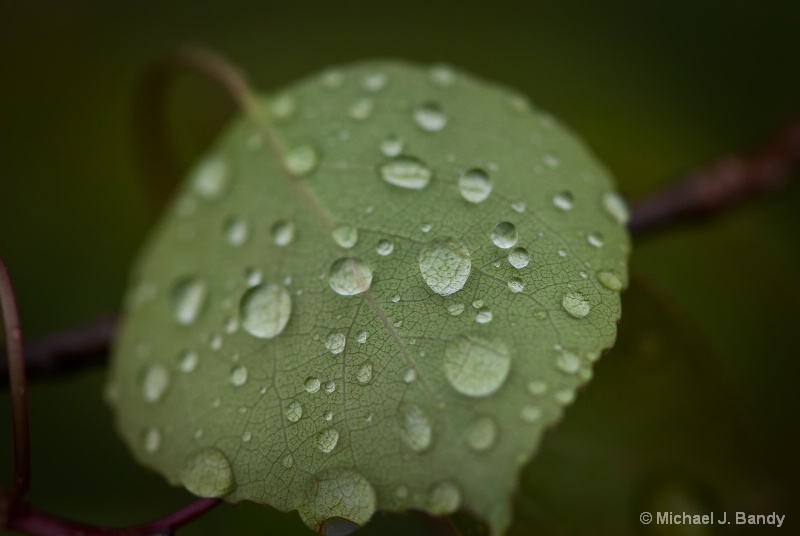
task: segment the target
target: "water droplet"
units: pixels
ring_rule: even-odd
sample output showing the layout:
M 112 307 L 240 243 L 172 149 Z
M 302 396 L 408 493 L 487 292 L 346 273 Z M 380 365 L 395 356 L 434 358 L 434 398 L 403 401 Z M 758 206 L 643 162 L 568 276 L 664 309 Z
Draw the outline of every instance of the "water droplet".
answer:
M 470 396 L 487 396 L 498 390 L 504 382 L 510 369 L 511 357 L 507 346 L 500 341 L 465 335 L 461 335 L 450 341 L 446 346 L 443 367 L 446 376 L 454 389 L 463 394 Z
M 484 306 L 484 301 L 481 299 L 476 299 L 478 300 L 474 300 L 472 303 L 473 308 L 478 309 Z
M 319 433 L 316 440 L 318 448 L 324 453 L 328 453 L 332 452 L 338 443 L 339 435 L 338 431 L 332 427 Z
M 335 382 L 331 381 L 330 381 L 326 383 L 325 387 L 325 391 L 327 394 L 331 394 L 336 391 L 336 386 Z
M 572 316 L 576 318 L 582 318 L 588 315 L 591 309 L 591 306 L 585 296 L 577 292 L 569 292 L 562 298 L 562 307 Z
M 372 282 L 373 272 L 371 267 L 368 263 L 357 257 L 342 257 L 333 262 L 329 270 L 329 283 L 331 288 L 338 294 L 344 296 L 356 295 L 364 292 L 368 290 Z
M 508 258 L 509 263 L 516 269 L 521 269 L 527 266 L 530 262 L 531 258 L 529 254 L 526 249 L 519 247 L 515 248 L 509 253 Z
M 462 303 L 453 303 L 448 306 L 448 312 L 453 316 L 457 316 L 461 314 L 462 314 L 465 309 L 465 305 Z
M 479 451 L 485 451 L 492 447 L 495 441 L 497 430 L 496 424 L 492 418 L 484 416 L 476 419 L 469 425 L 466 431 L 466 437 L 468 445 L 474 450 Z
M 234 216 L 227 219 L 224 226 L 224 232 L 227 243 L 232 246 L 240 246 L 246 243 L 249 237 L 249 223 L 243 218 Z
M 274 243 L 279 246 L 283 247 L 288 245 L 294 240 L 295 227 L 293 223 L 281 220 L 273 224 L 271 231 Z
M 329 410 L 325 412 L 323 416 L 325 420 L 330 422 L 331 421 L 333 420 L 333 412 Z
M 209 345 L 210 346 L 212 350 L 217 351 L 221 349 L 223 342 L 222 336 L 218 334 L 215 334 L 211 337 Z
M 143 436 L 143 444 L 145 452 L 152 454 L 156 453 L 159 449 L 161 444 L 161 433 L 158 427 L 152 426 L 146 429 Z
M 428 509 L 429 513 L 435 516 L 443 515 L 452 513 L 458 510 L 461 500 L 461 495 L 457 486 L 450 481 L 444 481 L 434 486 L 431 490 L 428 496 Z
M 356 377 L 359 383 L 364 384 L 368 383 L 372 379 L 373 373 L 373 367 L 371 363 L 365 363 L 359 368 L 357 372 Z
M 200 197 L 209 200 L 213 200 L 218 198 L 224 193 L 227 188 L 229 180 L 229 172 L 227 164 L 225 160 L 221 154 L 214 152 L 201 159 L 192 172 L 191 185 L 193 192 Z
M 521 201 L 516 201 L 518 202 L 513 202 L 511 205 L 512 210 L 520 214 L 525 212 L 527 207 L 526 203 L 525 203 Z
M 174 317 L 178 324 L 185 325 L 189 325 L 194 323 L 202 312 L 205 305 L 208 292 L 206 283 L 201 279 L 194 277 L 188 277 L 178 281 L 173 288 L 170 296 L 171 304 L 173 309 Z
M 545 393 L 548 389 L 548 385 L 544 382 L 539 380 L 533 380 L 528 383 L 528 388 L 529 392 L 533 395 L 541 395 Z
M 475 321 L 480 324 L 487 324 L 492 321 L 493 315 L 491 311 L 487 308 L 483 308 L 478 311 L 476 316 Z
M 347 535 L 353 532 L 353 524 L 360 526 L 368 522 L 375 512 L 377 500 L 374 488 L 361 474 L 354 470 L 341 468 L 328 468 L 316 473 L 309 481 L 308 488 L 304 493 L 307 502 L 298 506 L 298 511 L 305 524 L 321 534 Z
M 373 100 L 367 97 L 361 97 L 351 104 L 348 110 L 349 117 L 360 121 L 369 118 L 372 113 L 374 106 Z
M 395 135 L 389 135 L 381 144 L 380 148 L 383 155 L 390 158 L 399 156 L 403 149 L 404 143 L 402 139 Z
M 221 451 L 215 448 L 206 448 L 196 452 L 187 459 L 182 470 L 180 480 L 189 491 L 198 496 L 210 498 L 221 497 L 228 494 L 234 490 L 236 486 L 232 468 L 228 459 Z
M 230 376 L 230 380 L 231 384 L 238 387 L 243 385 L 246 383 L 248 375 L 248 371 L 246 367 L 240 365 L 235 367 L 231 371 Z
M 194 431 L 193 436 L 196 440 L 200 440 L 203 437 L 204 433 L 203 429 L 202 428 L 198 428 Z
M 564 350 L 557 356 L 556 363 L 557 367 L 562 371 L 568 374 L 574 374 L 580 369 L 581 361 L 577 355 L 568 351 Z
M 287 469 L 288 469 L 292 468 L 294 464 L 294 460 L 292 455 L 291 454 L 287 454 L 281 461 L 282 466 Z
M 341 71 L 334 69 L 330 69 L 323 74 L 321 81 L 324 86 L 330 89 L 335 89 L 341 87 L 344 81 L 344 75 Z
M 274 97 L 270 102 L 270 109 L 272 116 L 278 119 L 288 119 L 296 112 L 296 103 L 294 98 L 288 94 L 283 94 Z
M 400 300 L 400 296 L 398 295 L 394 295 L 393 297 L 392 295 L 391 301 L 394 303 L 398 303 Z
M 382 239 L 377 243 L 376 251 L 379 255 L 383 256 L 387 256 L 393 252 L 394 246 L 392 242 L 386 239 Z
M 426 413 L 417 405 L 407 403 L 402 405 L 398 417 L 400 425 L 401 436 L 405 444 L 412 450 L 416 452 L 422 452 L 429 448 L 432 443 L 432 429 L 430 421 Z
M 413 116 L 415 122 L 424 130 L 431 132 L 441 131 L 447 123 L 447 118 L 438 105 L 434 103 L 425 103 L 414 109 Z
M 558 252 L 558 256 L 563 258 L 567 256 L 567 251 L 563 249 L 560 249 Z
M 455 83 L 456 77 L 455 71 L 448 65 L 440 64 L 431 67 L 429 74 L 431 81 L 438 86 L 447 87 L 451 86 Z
M 197 352 L 190 350 L 185 350 L 180 353 L 178 357 L 179 367 L 181 371 L 187 373 L 191 372 L 195 370 L 198 363 L 199 359 Z
M 244 275 L 248 286 L 255 286 L 261 283 L 262 279 L 262 274 L 260 270 L 253 268 L 247 268 Z
M 544 311 L 535 311 L 533 315 L 535 319 L 540 320 L 545 320 L 548 316 L 546 312 Z
M 371 92 L 375 92 L 379 91 L 385 87 L 387 83 L 388 79 L 386 74 L 378 72 L 370 73 L 364 76 L 362 83 L 364 89 Z
M 341 333 L 332 333 L 329 334 L 325 343 L 326 348 L 334 355 L 340 354 L 344 351 L 346 340 L 345 336 Z
M 397 156 L 381 166 L 380 170 L 382 178 L 389 183 L 403 188 L 420 190 L 426 187 L 429 183 L 432 177 L 432 172 L 423 162 L 416 158 L 408 156 Z
M 427 233 L 431 231 L 432 227 L 432 225 L 428 223 L 425 223 L 420 226 L 420 230 L 424 233 Z
M 147 403 L 154 404 L 162 399 L 170 385 L 170 371 L 164 364 L 154 364 L 147 367 L 143 372 L 141 384 L 143 398 Z
M 541 410 L 539 407 L 532 405 L 525 405 L 520 412 L 520 416 L 523 421 L 530 423 L 534 423 L 541 418 Z
M 491 240 L 499 248 L 505 249 L 513 247 L 518 242 L 518 232 L 516 228 L 512 223 L 506 222 L 501 222 L 496 224 L 491 233 Z
M 241 438 L 243 442 L 249 442 L 252 438 L 252 433 L 248 431 L 244 431 L 241 437 Z
M 418 259 L 421 275 L 428 286 L 436 293 L 442 296 L 448 296 L 462 289 L 470 275 L 471 265 L 471 256 L 465 245 L 454 237 L 436 237 L 425 244 L 418 255 Z
M 284 411 L 286 417 L 290 422 L 294 423 L 298 422 L 301 418 L 303 413 L 303 409 L 301 404 L 296 400 L 292 400 L 287 406 Z
M 554 393 L 554 398 L 556 402 L 562 405 L 568 405 L 572 403 L 575 399 L 575 395 L 574 391 L 568 390 L 562 390 Z
M 587 235 L 587 239 L 588 243 L 594 247 L 599 248 L 604 245 L 604 237 L 601 233 L 597 232 L 593 232 Z
M 523 291 L 525 287 L 524 283 L 520 279 L 515 277 L 516 278 L 511 278 L 508 282 L 508 287 L 511 291 L 515 293 L 519 293 Z
M 619 291 L 623 288 L 623 284 L 619 277 L 615 274 L 611 272 L 606 271 L 602 271 L 597 273 L 597 278 L 603 286 L 611 290 L 615 291 Z
M 486 172 L 479 168 L 474 168 L 467 171 L 460 176 L 458 183 L 461 196 L 466 200 L 472 203 L 479 203 L 485 200 L 491 192 L 493 186 L 491 180 Z
M 552 154 L 548 153 L 543 156 L 542 160 L 546 166 L 551 168 L 555 168 L 559 166 L 560 162 L 559 158 Z
M 306 175 L 312 171 L 317 167 L 319 160 L 319 156 L 317 151 L 312 145 L 306 144 L 302 144 L 291 149 L 286 156 L 285 165 L 289 172 L 295 175 L 300 176 Z
M 608 192 L 603 195 L 602 200 L 602 204 L 605 210 L 613 220 L 622 225 L 627 225 L 630 218 L 630 211 L 624 199 L 618 194 L 614 192 Z
M 305 390 L 309 393 L 314 393 L 319 391 L 321 384 L 320 380 L 314 377 L 310 377 L 305 380 L 304 385 Z
M 558 208 L 564 211 L 568 211 L 572 209 L 574 201 L 572 193 L 568 191 L 563 191 L 553 196 L 553 204 Z
M 361 330 L 358 334 L 356 339 L 358 343 L 364 344 L 367 341 L 369 334 L 367 331 Z
M 409 369 L 404 373 L 403 380 L 405 383 L 409 384 L 414 382 L 417 376 L 417 374 L 415 369 Z
M 348 225 L 340 225 L 335 228 L 332 233 L 332 236 L 335 242 L 341 247 L 347 249 L 351 248 L 356 245 L 358 238 L 358 231 L 355 227 Z

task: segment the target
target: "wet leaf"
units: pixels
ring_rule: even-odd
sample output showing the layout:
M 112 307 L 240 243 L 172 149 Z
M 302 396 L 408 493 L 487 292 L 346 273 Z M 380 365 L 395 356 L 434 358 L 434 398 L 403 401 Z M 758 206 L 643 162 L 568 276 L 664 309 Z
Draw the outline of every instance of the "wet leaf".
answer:
M 311 528 L 335 516 L 363 525 L 376 510 L 423 510 L 436 515 L 471 510 L 498 534 L 509 525 L 512 491 L 546 428 L 556 422 L 591 375 L 592 363 L 613 343 L 620 312 L 619 291 L 626 284 L 629 243 L 624 227 L 626 215 L 607 173 L 568 131 L 517 95 L 445 66 L 424 69 L 400 63 L 365 63 L 316 75 L 262 101 L 268 121 L 240 118 L 193 171 L 146 248 L 135 270 L 109 384 L 109 398 L 117 411 L 119 428 L 138 460 L 198 494 L 264 503 L 284 511 L 296 509 Z

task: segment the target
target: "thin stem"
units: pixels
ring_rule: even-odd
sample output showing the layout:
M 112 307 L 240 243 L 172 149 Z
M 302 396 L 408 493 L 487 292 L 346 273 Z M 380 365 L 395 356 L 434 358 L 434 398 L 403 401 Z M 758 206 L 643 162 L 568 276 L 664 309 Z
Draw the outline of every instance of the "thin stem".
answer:
M 29 489 L 31 464 L 30 459 L 30 449 L 27 392 L 24 355 L 22 344 L 22 332 L 12 285 L 5 261 L 0 256 L 0 303 L 2 311 L 7 349 L 10 386 L 13 418 L 14 466 L 14 480 L 10 495 L 12 506 L 16 502 L 25 500 Z

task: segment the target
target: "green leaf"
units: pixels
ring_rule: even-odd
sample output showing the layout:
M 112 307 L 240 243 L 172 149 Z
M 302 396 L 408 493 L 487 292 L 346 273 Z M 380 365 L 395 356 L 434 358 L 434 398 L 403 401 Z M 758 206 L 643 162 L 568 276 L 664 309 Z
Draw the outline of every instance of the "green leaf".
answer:
M 629 242 L 624 226 L 627 213 L 606 172 L 575 137 L 520 96 L 442 65 L 427 70 L 395 62 L 361 64 L 316 75 L 262 101 L 268 120 L 240 118 L 192 172 L 136 267 L 108 388 L 120 430 L 138 460 L 199 495 L 260 502 L 284 511 L 296 509 L 311 528 L 335 516 L 363 525 L 376 510 L 420 509 L 439 516 L 461 509 L 473 512 L 499 534 L 509 525 L 512 494 L 521 468 L 532 458 L 544 430 L 558 420 L 578 388 L 592 376 L 592 363 L 613 344 L 620 312 L 619 291 L 626 285 Z

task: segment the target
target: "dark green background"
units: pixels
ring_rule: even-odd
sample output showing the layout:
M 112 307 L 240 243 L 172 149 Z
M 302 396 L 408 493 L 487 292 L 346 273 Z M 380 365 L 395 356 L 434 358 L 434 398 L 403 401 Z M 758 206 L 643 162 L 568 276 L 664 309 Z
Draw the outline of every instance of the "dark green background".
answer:
M 131 105 L 138 76 L 154 57 L 188 41 L 221 51 L 245 70 L 256 88 L 268 91 L 332 64 L 373 57 L 399 57 L 422 62 L 444 61 L 521 90 L 578 132 L 617 176 L 622 193 L 639 195 L 732 149 L 747 147 L 800 110 L 800 2 L 709 1 L 487 2 L 132 2 L 0 0 L 0 249 L 12 271 L 26 335 L 35 336 L 118 309 L 131 261 L 153 221 L 133 150 Z M 721 387 L 712 390 L 739 434 L 742 464 L 753 486 L 748 504 L 790 515 L 782 531 L 797 531 L 800 436 L 796 410 L 800 407 L 798 329 L 800 302 L 800 188 L 794 185 L 777 196 L 757 202 L 713 222 L 660 235 L 636 245 L 632 268 L 664 291 L 683 328 L 704 339 L 700 359 Z M 126 524 L 157 517 L 187 501 L 188 496 L 134 465 L 112 431 L 111 415 L 100 400 L 102 371 L 31 387 L 34 464 L 33 499 L 38 506 L 96 523 Z M 176 155 L 185 169 L 233 110 L 220 91 L 190 76 L 175 87 L 170 115 Z M 185 533 L 281 533 L 282 516 L 251 506 L 219 509 Z M 640 300 L 622 313 L 621 346 L 636 349 L 637 328 L 630 316 L 646 315 Z M 11 458 L 9 421 L 0 427 L 0 476 L 9 483 Z M 647 382 L 647 377 L 605 374 L 613 365 L 600 362 L 594 382 Z M 688 400 L 679 383 L 663 395 L 665 407 Z M 592 498 L 575 493 L 574 515 L 593 513 Z M 630 496 L 631 532 L 641 530 L 634 521 L 638 497 Z M 680 419 L 667 425 L 674 434 L 682 434 Z M 744 528 L 741 534 L 759 534 L 765 528 Z M 638 404 L 632 397 L 619 406 Z M 5 396 L 1 413 L 9 415 Z

